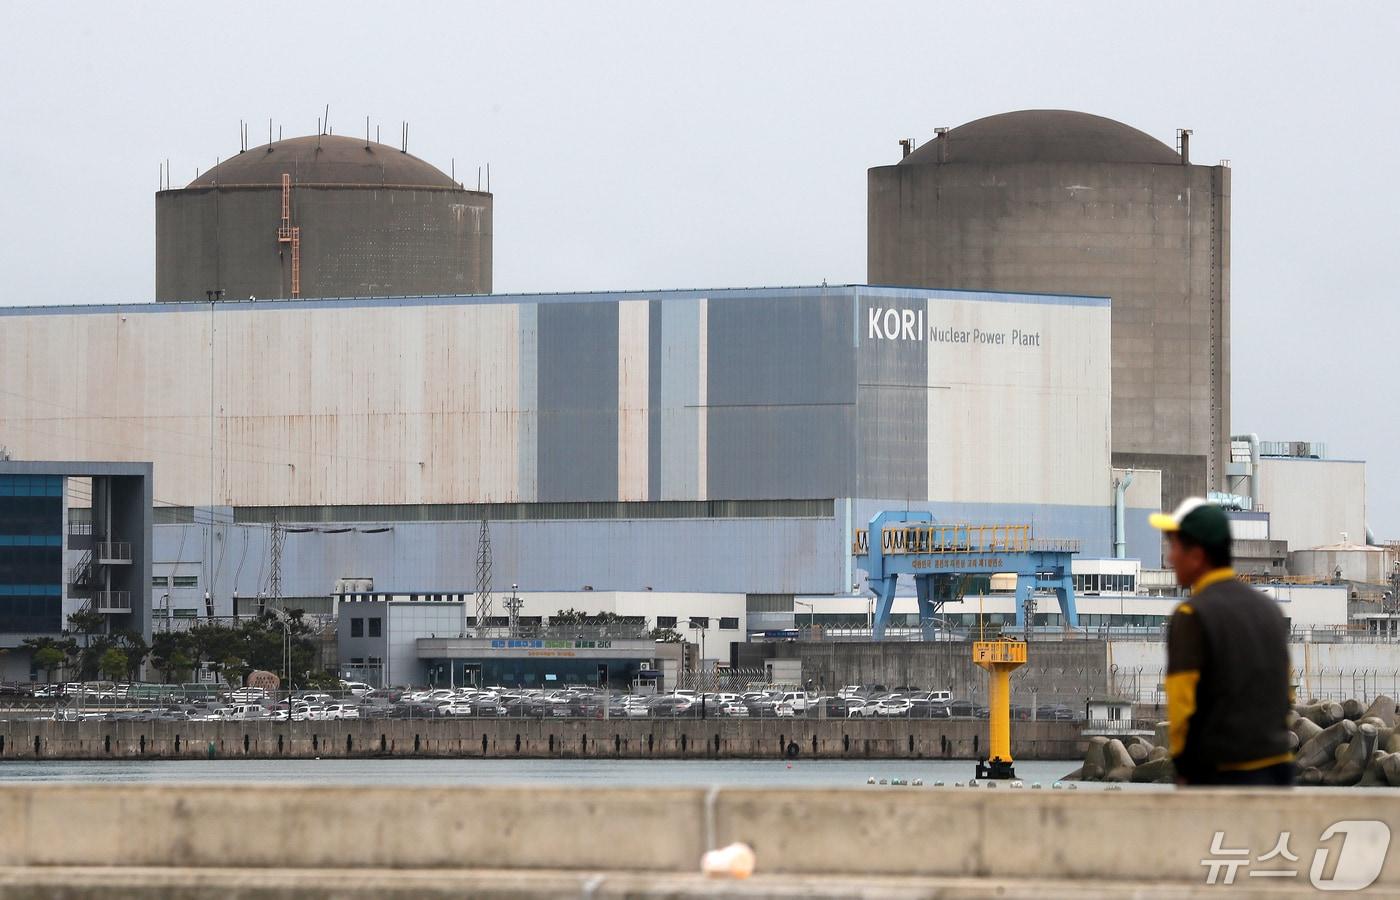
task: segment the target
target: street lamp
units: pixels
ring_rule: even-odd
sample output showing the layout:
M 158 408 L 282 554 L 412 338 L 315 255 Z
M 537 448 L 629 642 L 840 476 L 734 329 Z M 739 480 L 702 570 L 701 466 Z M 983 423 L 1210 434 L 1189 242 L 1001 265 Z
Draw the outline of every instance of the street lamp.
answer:
M 291 618 L 283 609 L 273 606 L 266 610 L 281 624 L 284 630 L 284 675 L 286 682 L 286 690 L 288 694 L 288 717 L 290 722 L 291 710 L 290 697 L 292 688 L 291 683 L 291 653 L 290 636 Z
M 693 630 L 698 630 L 700 637 L 700 685 L 701 691 L 700 695 L 701 715 L 702 719 L 706 718 L 706 703 L 704 674 L 705 656 L 705 637 L 707 629 L 707 620 L 703 622 L 697 618 L 691 617 L 689 627 Z
M 811 639 L 815 623 L 815 608 L 813 602 L 794 600 L 794 605 L 807 607 L 809 611 L 809 633 L 808 638 Z

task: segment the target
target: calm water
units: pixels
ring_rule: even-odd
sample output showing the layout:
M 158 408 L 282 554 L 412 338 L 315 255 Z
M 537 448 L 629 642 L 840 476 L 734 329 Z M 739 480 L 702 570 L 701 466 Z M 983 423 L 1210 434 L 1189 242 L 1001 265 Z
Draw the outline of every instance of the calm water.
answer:
M 335 759 L 329 760 L 192 760 L 97 762 L 36 762 L 10 761 L 0 763 L 0 783 L 276 783 L 406 785 L 505 785 L 683 787 L 865 787 L 867 778 L 923 779 L 927 787 L 937 780 L 966 782 L 975 772 L 971 761 L 853 761 L 705 760 L 683 761 L 609 760 L 503 760 Z M 1029 761 L 1016 764 L 1017 774 L 1028 785 L 1040 781 L 1047 787 L 1079 765 L 1078 761 Z M 1104 784 L 1082 784 L 1080 790 L 1103 790 Z M 1162 786 L 1124 785 L 1127 790 Z M 899 789 L 878 785 L 870 789 Z

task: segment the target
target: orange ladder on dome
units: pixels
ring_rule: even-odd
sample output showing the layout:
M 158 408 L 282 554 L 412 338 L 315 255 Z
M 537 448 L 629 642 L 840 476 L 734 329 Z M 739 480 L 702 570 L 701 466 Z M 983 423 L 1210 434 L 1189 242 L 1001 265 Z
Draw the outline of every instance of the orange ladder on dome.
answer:
M 300 227 L 291 225 L 290 211 L 291 182 L 289 173 L 282 173 L 282 202 L 281 219 L 277 239 L 279 244 L 288 244 L 290 248 L 291 262 L 291 298 L 298 298 L 300 294 Z

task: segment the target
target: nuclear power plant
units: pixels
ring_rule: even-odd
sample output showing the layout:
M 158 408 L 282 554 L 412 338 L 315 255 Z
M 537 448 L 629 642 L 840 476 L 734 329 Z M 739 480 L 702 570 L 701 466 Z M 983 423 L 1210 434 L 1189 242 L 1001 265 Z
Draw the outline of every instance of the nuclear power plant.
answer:
M 341 135 L 322 134 L 282 140 L 238 152 L 179 189 L 163 190 L 156 195 L 156 300 L 206 299 L 211 294 L 222 299 L 487 294 L 492 290 L 492 195 L 467 189 L 434 166 L 395 147 Z
M 16 459 L 153 463 L 152 621 L 255 614 L 269 603 L 332 617 L 346 601 L 398 625 L 353 636 L 343 667 L 375 683 L 469 678 L 462 649 L 415 644 L 575 608 L 646 617 L 665 630 L 690 624 L 706 658 L 738 660 L 742 645 L 798 627 L 860 631 L 873 621 L 859 535 L 876 513 L 895 509 L 921 522 L 972 523 L 1071 551 L 1080 626 L 1161 632 L 1176 593 L 1148 514 L 1207 491 L 1235 517 L 1239 570 L 1263 577 L 1289 573 L 1291 552 L 1342 541 L 1311 561 L 1353 558 L 1344 536 L 1366 534 L 1364 466 L 1230 430 L 1230 169 L 1190 164 L 1189 131 L 1172 147 L 1128 125 L 1085 113 L 1028 109 L 952 127 L 868 174 L 868 285 L 492 295 L 492 193 L 472 190 L 400 147 L 322 133 L 239 151 L 187 185 L 156 194 L 156 303 L 0 308 L 0 442 Z M 942 629 L 1008 624 L 1053 629 L 1073 624 L 1057 611 L 1008 593 L 992 568 L 940 598 Z M 1278 589 L 1294 626 L 1346 628 L 1348 591 L 1335 585 L 1293 585 Z M 56 569 L 51 584 L 25 583 L 25 603 L 80 609 L 78 588 Z M 930 628 L 910 594 L 882 611 L 893 633 Z
M 873 284 L 1104 296 L 1112 299 L 1112 448 L 1115 467 L 1160 470 L 1167 507 L 1186 497 L 1223 489 L 1230 456 L 1230 168 L 1191 164 L 1188 131 L 1181 130 L 1176 150 L 1134 127 L 1099 116 L 1061 110 L 1026 110 L 990 116 L 940 132 L 896 163 L 869 169 L 868 282 Z

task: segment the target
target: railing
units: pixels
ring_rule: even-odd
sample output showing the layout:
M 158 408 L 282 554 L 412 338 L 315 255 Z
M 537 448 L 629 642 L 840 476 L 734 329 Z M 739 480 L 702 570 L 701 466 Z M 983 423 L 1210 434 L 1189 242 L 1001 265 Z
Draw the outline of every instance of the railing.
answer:
M 98 563 L 103 565 L 128 563 L 132 562 L 132 551 L 130 542 L 99 542 L 94 547 L 94 552 Z
M 87 522 L 69 521 L 68 534 L 71 536 L 90 536 L 93 532 L 93 523 L 89 521 Z
M 86 588 L 91 584 L 91 573 L 93 558 L 93 550 L 88 550 L 84 554 L 77 565 L 70 568 L 68 582 L 71 587 Z
M 106 613 L 129 613 L 132 609 L 130 591 L 96 591 L 93 597 L 93 607 L 97 612 Z
M 1009 553 L 1024 552 L 1078 552 L 1081 544 L 1075 540 L 1033 539 L 1031 525 L 910 524 L 883 528 L 880 535 L 881 550 L 884 555 Z M 856 529 L 852 549 L 853 555 L 862 556 L 869 554 L 869 529 Z

